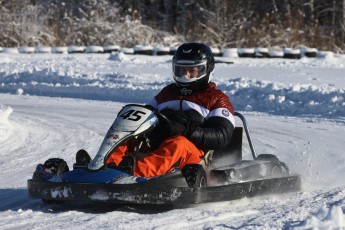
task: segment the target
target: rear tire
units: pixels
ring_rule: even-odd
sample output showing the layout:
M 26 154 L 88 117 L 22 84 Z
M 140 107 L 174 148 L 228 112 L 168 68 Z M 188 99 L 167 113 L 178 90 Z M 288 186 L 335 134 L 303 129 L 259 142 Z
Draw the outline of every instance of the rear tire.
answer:
M 271 176 L 275 177 L 278 176 L 282 175 L 282 168 L 280 164 L 275 164 L 277 165 L 273 165 L 271 171 Z
M 259 155 L 258 155 L 256 159 L 261 160 L 266 160 L 277 163 L 279 162 L 279 159 L 277 158 L 278 157 L 272 154 L 261 154 Z
M 261 160 L 266 160 L 271 162 L 271 169 L 269 170 L 270 176 L 274 176 L 273 177 L 282 175 L 283 170 L 282 169 L 281 163 L 277 157 L 278 156 L 276 156 L 272 154 L 259 154 L 256 159 Z

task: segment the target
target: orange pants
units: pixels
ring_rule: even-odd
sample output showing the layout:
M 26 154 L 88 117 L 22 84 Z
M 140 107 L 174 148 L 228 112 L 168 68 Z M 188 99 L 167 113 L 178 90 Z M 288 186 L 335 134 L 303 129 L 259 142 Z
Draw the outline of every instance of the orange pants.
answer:
M 161 175 L 166 173 L 173 167 L 175 163 L 179 162 L 178 168 L 182 169 L 186 164 L 199 164 L 204 153 L 202 150 L 200 150 L 191 142 L 186 138 L 182 136 L 174 136 L 163 141 L 158 149 L 151 151 L 141 158 L 137 159 L 134 168 L 134 176 L 147 177 L 151 177 Z M 118 166 L 124 156 L 128 153 L 128 149 L 126 145 L 122 145 L 117 148 L 111 155 L 108 159 L 106 163 L 115 162 Z

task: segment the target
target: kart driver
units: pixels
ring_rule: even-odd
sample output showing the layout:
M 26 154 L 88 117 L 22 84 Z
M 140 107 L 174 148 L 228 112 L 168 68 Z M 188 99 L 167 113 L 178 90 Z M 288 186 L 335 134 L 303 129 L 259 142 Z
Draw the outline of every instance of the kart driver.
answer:
M 234 110 L 228 96 L 216 88 L 216 84 L 211 81 L 214 72 L 215 62 L 211 49 L 207 45 L 200 43 L 185 43 L 178 48 L 172 60 L 172 64 L 173 78 L 175 82 L 164 87 L 148 104 L 167 116 L 173 122 L 169 123 L 166 122 L 156 128 L 151 136 L 150 143 L 151 148 L 145 156 L 135 160 L 134 168 L 134 176 L 141 177 L 151 177 L 164 174 L 177 167 L 181 169 L 187 164 L 196 164 L 200 163 L 206 150 L 223 148 L 230 143 L 235 124 Z M 119 165 L 123 159 L 127 155 L 130 143 L 117 148 L 108 159 L 107 164 L 114 164 Z

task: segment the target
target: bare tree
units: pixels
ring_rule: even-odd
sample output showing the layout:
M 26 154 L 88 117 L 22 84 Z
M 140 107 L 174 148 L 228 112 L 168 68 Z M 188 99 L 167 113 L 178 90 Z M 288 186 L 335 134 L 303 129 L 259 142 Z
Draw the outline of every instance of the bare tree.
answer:
M 345 0 L 332 0 L 328 1 L 320 0 L 244 0 L 177 0 L 173 1 L 169 0 L 20 0 L 0 1 L 0 46 L 38 46 L 49 45 L 53 46 L 70 45 L 101 45 L 116 44 L 124 46 L 131 46 L 137 44 L 159 44 L 166 45 L 170 42 L 201 41 L 213 46 L 226 47 L 280 46 L 284 47 L 311 46 L 321 49 L 327 49 L 339 52 L 344 52 L 345 26 Z

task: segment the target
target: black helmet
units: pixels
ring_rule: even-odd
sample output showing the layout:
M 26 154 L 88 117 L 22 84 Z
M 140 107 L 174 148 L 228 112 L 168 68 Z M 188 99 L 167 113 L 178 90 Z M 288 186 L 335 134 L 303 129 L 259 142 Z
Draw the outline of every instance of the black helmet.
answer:
M 206 88 L 212 77 L 215 64 L 214 58 L 213 54 L 211 50 L 207 45 L 200 43 L 185 43 L 180 46 L 177 50 L 173 58 L 172 63 L 173 73 L 173 77 L 177 85 L 180 89 L 183 95 L 189 95 Z

